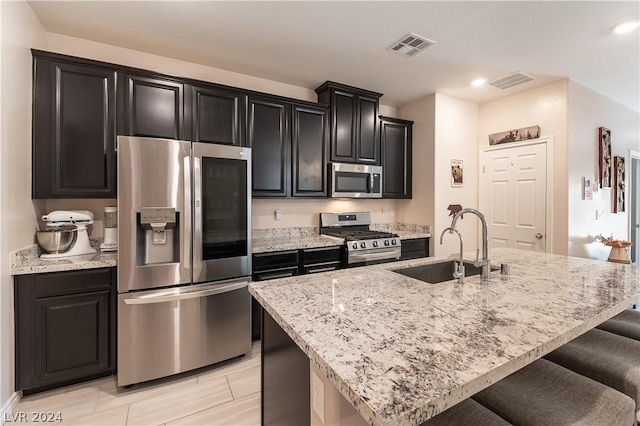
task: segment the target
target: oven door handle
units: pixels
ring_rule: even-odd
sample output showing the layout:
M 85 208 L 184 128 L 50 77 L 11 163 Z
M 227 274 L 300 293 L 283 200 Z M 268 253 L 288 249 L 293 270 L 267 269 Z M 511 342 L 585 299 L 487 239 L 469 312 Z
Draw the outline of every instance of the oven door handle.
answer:
M 399 258 L 401 255 L 401 251 L 400 247 L 392 249 L 379 250 L 363 253 L 356 253 L 348 255 L 350 261 L 354 260 L 363 261 L 378 260 L 382 259 Z
M 205 297 L 213 295 L 226 293 L 247 287 L 248 283 L 247 281 L 240 282 L 226 285 L 216 285 L 215 287 L 196 291 L 188 291 L 181 293 L 176 293 L 152 295 L 146 297 L 128 298 L 123 300 L 124 303 L 128 305 L 136 305 L 151 304 L 185 300 Z

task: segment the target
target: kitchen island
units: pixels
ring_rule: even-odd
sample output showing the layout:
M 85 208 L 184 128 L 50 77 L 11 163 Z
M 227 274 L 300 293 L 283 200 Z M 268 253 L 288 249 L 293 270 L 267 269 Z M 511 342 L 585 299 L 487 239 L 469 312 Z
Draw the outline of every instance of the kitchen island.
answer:
M 374 425 L 417 425 L 534 361 L 620 312 L 637 301 L 640 294 L 640 271 L 638 267 L 570 257 L 508 249 L 495 249 L 490 252 L 491 265 L 510 264 L 510 276 L 494 272 L 489 280 L 481 280 L 479 276 L 468 277 L 462 285 L 453 280 L 435 284 L 429 284 L 397 273 L 392 270 L 442 261 L 444 258 L 429 258 L 336 271 L 328 273 L 252 283 L 249 290 L 275 322 L 310 361 L 311 367 L 323 375 L 355 409 L 365 422 Z M 284 380 L 296 381 L 298 376 L 291 373 Z M 270 390 L 265 378 L 263 386 Z

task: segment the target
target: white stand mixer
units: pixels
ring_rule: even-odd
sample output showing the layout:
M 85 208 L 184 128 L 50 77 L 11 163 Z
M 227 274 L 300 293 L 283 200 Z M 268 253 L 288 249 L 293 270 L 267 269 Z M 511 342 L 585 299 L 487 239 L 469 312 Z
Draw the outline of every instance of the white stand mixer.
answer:
M 93 224 L 94 216 L 92 212 L 86 210 L 70 211 L 63 211 L 59 210 L 42 216 L 42 220 L 46 223 L 47 228 L 55 228 L 63 226 L 75 225 L 77 228 L 77 237 L 72 247 L 66 252 L 54 254 L 42 254 L 40 257 L 44 259 L 53 259 L 88 254 L 96 253 L 96 250 L 91 247 L 88 236 L 87 226 Z

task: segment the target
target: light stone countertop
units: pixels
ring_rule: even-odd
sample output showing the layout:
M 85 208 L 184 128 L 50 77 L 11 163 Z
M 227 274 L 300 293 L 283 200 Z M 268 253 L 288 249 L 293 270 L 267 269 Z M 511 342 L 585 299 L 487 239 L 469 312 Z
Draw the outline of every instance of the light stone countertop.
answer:
M 34 245 L 12 252 L 10 262 L 10 275 L 20 275 L 109 267 L 117 266 L 117 252 L 103 253 L 98 250 L 96 254 L 46 260 L 39 257 L 41 251 L 38 245 Z M 281 228 L 261 230 L 253 230 L 252 247 L 252 253 L 259 253 L 308 248 L 339 246 L 345 243 L 343 239 L 321 235 L 319 233 L 318 228 L 310 227 L 306 228 Z M 413 225 L 400 225 L 389 230 L 389 225 L 380 225 L 381 230 L 397 233 L 401 239 L 421 238 L 430 237 L 427 227 L 417 227 Z M 99 246 L 100 241 L 92 238 L 91 243 L 95 249 Z
M 101 253 L 98 247 L 96 254 L 74 256 L 56 259 L 41 259 L 39 245 L 34 245 L 11 253 L 10 268 L 10 275 L 22 275 L 88 269 L 108 267 L 113 267 L 117 265 L 117 252 Z M 96 248 L 100 243 L 91 239 L 92 246 Z
M 310 248 L 337 246 L 344 244 L 344 239 L 319 234 L 318 228 L 276 228 L 267 230 L 254 230 L 252 240 L 252 253 L 261 253 Z M 401 239 L 426 238 L 431 236 L 428 227 L 423 227 L 412 225 L 388 225 L 372 225 L 370 229 L 381 231 L 396 233 Z
M 445 258 L 427 258 L 251 283 L 248 289 L 311 360 L 371 425 L 417 425 L 523 367 L 620 312 L 636 301 L 640 292 L 640 267 L 586 259 L 508 249 L 494 249 L 489 252 L 493 265 L 510 264 L 511 275 L 505 276 L 493 271 L 489 280 L 468 276 L 464 285 L 452 280 L 438 284 L 429 284 L 395 273 L 392 269 L 438 262 Z

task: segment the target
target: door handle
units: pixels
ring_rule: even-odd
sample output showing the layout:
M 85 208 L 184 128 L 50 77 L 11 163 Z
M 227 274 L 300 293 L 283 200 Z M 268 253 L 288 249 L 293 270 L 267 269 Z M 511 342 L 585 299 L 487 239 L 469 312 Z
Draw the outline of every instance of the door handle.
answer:
M 535 236 L 535 238 L 539 240 L 543 238 L 543 234 L 541 233 L 536 233 Z
M 155 295 L 147 297 L 128 298 L 123 300 L 126 305 L 135 305 L 150 304 L 168 302 L 192 299 L 205 297 L 213 295 L 226 293 L 247 287 L 248 283 L 247 281 L 240 282 L 226 285 L 218 285 L 212 288 L 194 291 L 187 291 L 180 293 L 172 293 Z

